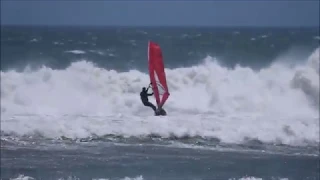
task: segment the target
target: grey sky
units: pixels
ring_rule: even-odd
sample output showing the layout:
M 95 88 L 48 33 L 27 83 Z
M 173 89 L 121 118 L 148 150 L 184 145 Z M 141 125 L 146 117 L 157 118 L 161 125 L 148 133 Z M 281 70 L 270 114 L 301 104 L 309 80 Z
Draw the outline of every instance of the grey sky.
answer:
M 245 1 L 227 1 L 201 1 L 197 0 L 191 1 L 162 1 L 158 0 L 140 1 L 94 1 L 85 0 L 79 1 L 73 0 L 69 1 L 65 0 L 37 0 L 33 1 L 29 0 L 1 0 L 1 24 L 22 24 L 26 25 L 30 24 L 37 25 L 120 25 L 129 26 L 134 25 L 151 26 L 155 25 L 162 26 L 180 25 L 197 26 L 205 25 L 206 26 L 309 26 L 319 26 L 319 1 L 296 0 L 284 1 L 269 0 L 265 1 L 260 0 L 256 1 L 251 0 Z

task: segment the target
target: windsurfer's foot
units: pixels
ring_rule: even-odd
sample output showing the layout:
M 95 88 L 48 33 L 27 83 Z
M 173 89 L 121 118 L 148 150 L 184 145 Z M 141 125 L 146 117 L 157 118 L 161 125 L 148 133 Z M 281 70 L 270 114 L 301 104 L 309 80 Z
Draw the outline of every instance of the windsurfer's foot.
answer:
M 167 114 L 165 110 L 161 108 L 158 108 L 155 112 L 156 115 L 162 115 L 163 116 Z

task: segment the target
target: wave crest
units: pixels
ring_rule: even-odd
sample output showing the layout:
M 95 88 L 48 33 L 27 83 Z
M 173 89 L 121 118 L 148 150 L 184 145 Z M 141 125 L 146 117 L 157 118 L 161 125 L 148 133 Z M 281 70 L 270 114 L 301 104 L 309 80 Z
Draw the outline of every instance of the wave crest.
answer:
M 135 70 L 120 72 L 100 68 L 89 62 L 85 61 L 75 62 L 65 70 L 55 70 L 45 67 L 32 71 L 19 72 L 13 71 L 1 72 L 1 130 L 6 133 L 14 132 L 21 135 L 39 132 L 47 137 L 78 137 L 83 138 L 95 134 L 102 136 L 108 134 L 136 136 L 142 136 L 148 134 L 158 134 L 164 138 L 172 134 L 178 137 L 185 136 L 195 136 L 217 138 L 223 142 L 238 143 L 250 139 L 256 139 L 262 142 L 280 142 L 284 144 L 299 145 L 304 144 L 304 142 L 319 143 L 319 67 L 319 47 L 308 59 L 305 65 L 288 66 L 276 63 L 269 67 L 257 71 L 250 68 L 238 66 L 232 69 L 221 66 L 213 57 L 207 57 L 203 63 L 196 66 L 166 70 L 171 97 L 164 106 L 170 116 L 160 118 L 153 116 L 152 110 L 141 104 L 139 94 L 141 87 L 149 84 L 148 74 Z M 112 122 L 117 119 L 121 122 L 117 125 Z M 97 120 L 91 119 L 96 116 L 102 117 Z

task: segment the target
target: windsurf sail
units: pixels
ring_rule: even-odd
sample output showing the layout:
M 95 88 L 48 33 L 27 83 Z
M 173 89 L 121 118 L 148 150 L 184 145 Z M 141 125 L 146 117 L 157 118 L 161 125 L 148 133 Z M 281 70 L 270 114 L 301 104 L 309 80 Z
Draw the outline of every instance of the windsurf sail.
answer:
M 148 56 L 149 72 L 150 80 L 152 84 L 152 87 L 156 101 L 158 108 L 160 108 L 164 105 L 168 98 L 170 94 L 168 89 L 165 71 L 164 68 L 164 64 L 163 60 L 162 51 L 160 47 L 157 43 L 150 41 L 149 40 L 148 47 Z

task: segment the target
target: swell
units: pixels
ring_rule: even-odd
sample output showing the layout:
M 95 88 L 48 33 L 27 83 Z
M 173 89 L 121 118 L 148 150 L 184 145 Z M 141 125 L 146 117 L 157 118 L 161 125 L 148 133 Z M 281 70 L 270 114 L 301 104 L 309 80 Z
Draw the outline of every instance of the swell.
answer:
M 175 68 L 183 66 L 191 66 L 199 63 L 198 59 L 203 59 L 208 55 L 222 59 L 225 66 L 233 67 L 237 64 L 254 68 L 259 68 L 269 66 L 278 54 L 283 52 L 293 47 L 305 48 L 306 52 L 310 52 L 319 45 L 318 34 L 317 29 L 304 30 L 300 29 L 221 29 L 196 29 L 189 28 L 175 29 L 156 29 L 114 28 L 101 30 L 97 29 L 54 28 L 50 30 L 34 27 L 24 29 L 5 27 L 1 34 L 1 46 L 2 50 L 1 59 L 1 70 L 6 70 L 10 68 L 19 69 L 23 69 L 27 64 L 36 68 L 44 65 L 53 69 L 64 69 L 71 65 L 75 60 L 84 59 L 91 61 L 101 67 L 124 71 L 134 68 L 145 72 L 147 42 L 152 39 L 160 44 L 166 60 L 166 67 Z

